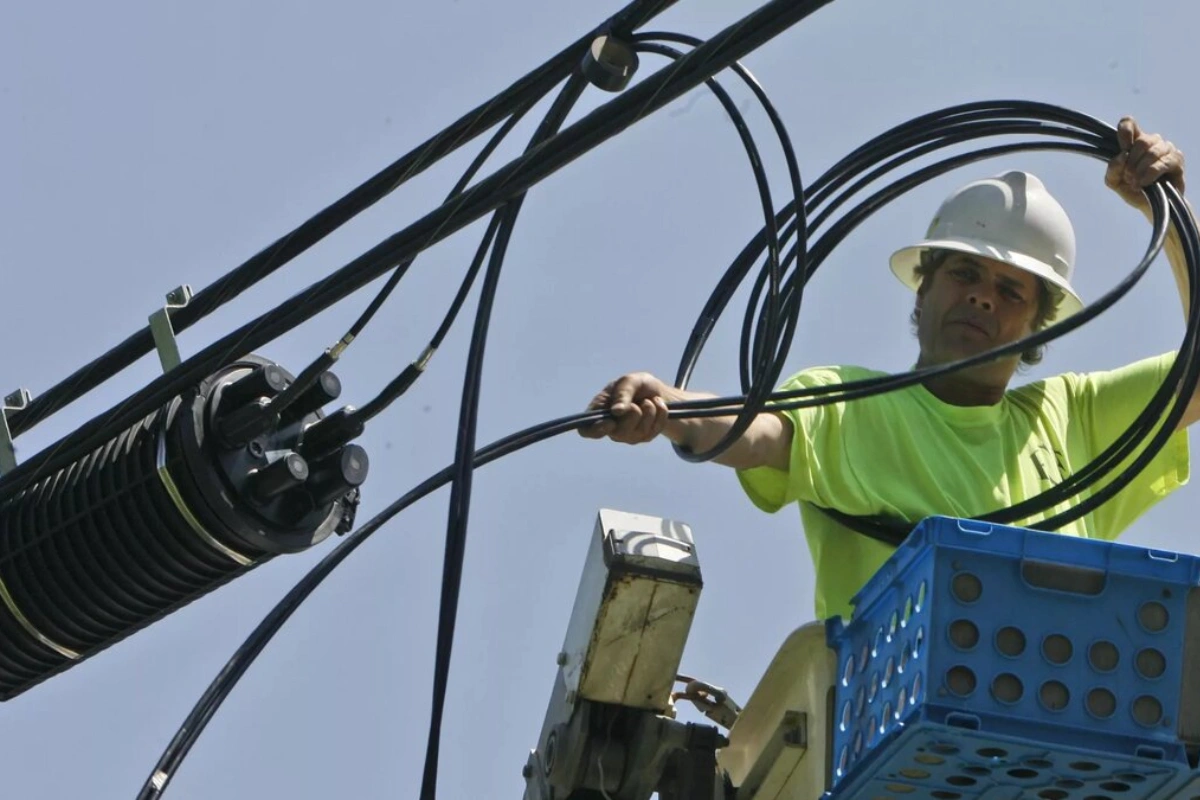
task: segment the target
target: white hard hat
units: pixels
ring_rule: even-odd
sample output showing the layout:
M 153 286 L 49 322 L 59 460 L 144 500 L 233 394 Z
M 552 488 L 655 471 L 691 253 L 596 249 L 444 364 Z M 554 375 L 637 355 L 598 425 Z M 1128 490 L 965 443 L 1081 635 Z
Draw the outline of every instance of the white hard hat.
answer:
M 920 279 L 915 270 L 924 251 L 932 249 L 950 250 L 994 259 L 1026 271 L 1061 289 L 1062 298 L 1057 308 L 1056 320 L 1063 320 L 1083 308 L 1083 302 L 1070 284 L 1075 258 L 1075 239 L 1073 229 L 1065 210 L 1049 193 L 1038 178 L 1026 172 L 1010 171 L 996 177 L 975 181 L 958 189 L 945 200 L 930 225 L 924 241 L 897 251 L 891 256 L 890 265 L 896 276 L 914 291 L 920 286 Z

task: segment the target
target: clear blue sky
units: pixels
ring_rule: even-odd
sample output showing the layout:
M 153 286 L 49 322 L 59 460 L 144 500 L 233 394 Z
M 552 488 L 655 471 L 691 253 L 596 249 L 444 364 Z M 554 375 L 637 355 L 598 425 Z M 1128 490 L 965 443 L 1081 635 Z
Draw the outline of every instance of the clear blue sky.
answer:
M 207 284 L 600 22 L 618 3 L 508 2 L 117 2 L 8 5 L 0 35 L 0 257 L 6 335 L 0 353 L 0 390 L 27 386 L 36 394 L 138 328 L 173 286 Z M 442 753 L 441 797 L 520 797 L 525 754 L 536 741 L 596 509 L 605 506 L 679 519 L 693 525 L 706 582 L 683 668 L 745 699 L 786 633 L 812 618 L 812 573 L 794 508 L 769 517 L 751 507 L 725 469 L 679 462 L 664 443 L 634 449 L 569 436 L 526 450 L 477 474 Z M 758 201 L 737 137 L 712 98 L 696 94 L 678 101 L 544 182 L 530 195 L 513 241 L 492 324 L 480 419 L 480 443 L 581 408 L 608 379 L 637 368 L 672 376 L 689 329 L 720 274 L 760 224 Z M 746 59 L 784 115 L 808 180 L 868 137 L 920 113 L 972 99 L 1019 98 L 1057 102 L 1114 122 L 1127 112 L 1189 151 L 1200 152 L 1194 49 L 1200 6 L 1180 0 L 1140 5 L 1103 0 L 872 3 L 839 0 Z M 273 641 L 221 710 L 171 786 L 169 798 L 414 797 L 424 755 L 447 492 L 440 492 L 398 517 L 330 578 Z M 251 628 L 333 543 L 277 560 L 0 708 L 0 773 L 5 797 L 131 798 L 201 691 Z M 1075 218 L 1079 243 L 1078 287 L 1095 298 L 1135 265 L 1149 228 L 1103 186 L 1101 164 L 1077 157 L 1038 156 L 983 165 L 949 177 L 889 207 L 836 252 L 811 285 L 790 368 L 845 361 L 899 372 L 916 356 L 907 321 L 911 298 L 885 268 L 888 253 L 922 234 L 933 208 L 955 184 L 1016 165 L 1038 172 Z M 423 379 L 362 438 L 373 459 L 362 519 L 451 460 L 469 324 L 460 324 Z M 339 368 L 346 402 L 361 404 L 417 354 L 441 317 L 483 229 L 478 224 L 426 254 Z M 180 338 L 187 355 L 396 231 L 438 203 L 471 156 L 463 154 L 423 176 Z M 1183 332 L 1178 300 L 1164 260 L 1122 306 L 1052 348 L 1039 374 L 1109 367 L 1173 347 Z M 152 379 L 158 364 L 152 356 L 19 441 L 29 454 Z M 1126 540 L 1197 551 L 1194 486 L 1145 515 Z M 360 294 L 261 351 L 294 370 L 329 344 L 367 300 Z M 755 7 L 755 3 L 683 0 L 652 27 L 708 36 Z M 723 393 L 735 392 L 738 301 L 707 352 L 692 385 Z M 781 198 L 785 179 L 761 113 L 750 116 Z M 749 110 L 749 93 L 730 82 L 734 97 Z M 531 131 L 524 124 L 505 158 Z M 585 110 L 608 97 L 587 95 Z

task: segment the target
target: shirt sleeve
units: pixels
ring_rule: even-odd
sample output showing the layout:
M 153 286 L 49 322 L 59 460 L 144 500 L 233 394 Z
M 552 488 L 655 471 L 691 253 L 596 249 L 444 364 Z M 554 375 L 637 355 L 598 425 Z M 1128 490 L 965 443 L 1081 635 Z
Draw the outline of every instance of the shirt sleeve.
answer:
M 1089 461 L 1093 460 L 1117 440 L 1145 409 L 1163 383 L 1175 360 L 1174 352 L 1142 360 L 1114 370 L 1070 376 L 1070 424 L 1085 443 Z M 1094 531 L 1099 538 L 1114 539 L 1142 514 L 1160 500 L 1187 482 L 1189 476 L 1190 458 L 1187 431 L 1182 429 L 1172 434 L 1163 447 L 1146 467 L 1129 484 L 1093 513 Z M 1110 477 L 1123 472 L 1145 448 L 1140 446 Z
M 792 424 L 792 440 L 788 471 L 767 466 L 737 471 L 738 477 L 744 490 L 753 503 L 762 510 L 773 513 L 795 501 L 804 501 L 827 507 L 844 506 L 847 493 L 857 492 L 861 487 L 843 446 L 843 422 L 846 404 L 836 403 L 780 411 Z M 838 371 L 831 368 L 814 368 L 796 374 L 779 387 L 780 391 L 835 385 L 845 382 Z

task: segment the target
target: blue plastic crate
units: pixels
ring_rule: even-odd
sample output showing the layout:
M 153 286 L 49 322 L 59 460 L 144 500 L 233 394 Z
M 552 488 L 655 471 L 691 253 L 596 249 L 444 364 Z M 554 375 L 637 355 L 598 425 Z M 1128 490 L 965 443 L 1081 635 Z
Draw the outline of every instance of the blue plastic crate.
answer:
M 1018 800 L 1194 800 L 1200 785 L 1186 765 L 1173 762 L 1136 759 L 1063 747 L 1054 747 L 930 723 L 923 723 L 898 729 L 855 770 L 830 793 L 829 800 Z
M 922 523 L 856 597 L 851 621 L 829 620 L 828 637 L 840 663 L 833 722 L 833 780 L 835 786 L 906 725 L 940 726 L 1057 748 L 1188 767 L 1188 744 L 1196 742 L 1200 725 L 1200 691 L 1181 692 L 1185 673 L 1200 674 L 1200 630 L 1192 630 L 1193 648 L 1185 653 L 1188 612 L 1200 620 L 1200 558 L 1144 548 L 935 516 Z

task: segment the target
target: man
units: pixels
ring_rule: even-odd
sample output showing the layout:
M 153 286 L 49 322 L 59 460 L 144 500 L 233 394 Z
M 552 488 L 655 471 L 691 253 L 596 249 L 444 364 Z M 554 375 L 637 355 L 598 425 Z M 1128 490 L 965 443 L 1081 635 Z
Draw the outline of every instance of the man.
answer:
M 1042 355 L 1037 349 L 934 378 L 920 385 L 862 400 L 759 415 L 738 441 L 715 460 L 734 469 L 752 502 L 770 513 L 797 501 L 817 577 L 816 610 L 818 618 L 851 613 L 850 598 L 889 556 L 893 548 L 845 528 L 820 509 L 914 523 L 929 515 L 976 516 L 1035 497 L 1089 463 L 1129 426 L 1161 384 L 1175 357 L 1170 353 L 1108 372 L 1062 375 L 1010 390 L 1009 385 L 1020 363 L 1036 363 Z M 948 197 L 931 224 L 925 241 L 894 253 L 890 268 L 915 294 L 913 319 L 920 350 L 918 367 L 951 362 L 1016 341 L 1083 308 L 1071 282 L 1076 242 L 1067 214 L 1033 175 L 1011 172 L 967 185 Z M 634 444 L 662 435 L 694 453 L 709 450 L 729 428 L 734 417 L 691 419 L 668 418 L 668 403 L 711 396 L 675 388 L 647 373 L 631 373 L 605 386 L 588 407 L 610 409 L 611 417 L 580 431 L 583 436 Z M 1177 432 L 1142 474 L 1101 508 L 1059 531 L 1071 535 L 1113 539 L 1152 504 L 1188 480 L 1189 458 L 1185 427 L 1200 417 L 1200 400 L 1193 396 Z M 1163 177 L 1184 190 L 1183 153 L 1160 136 L 1143 132 L 1128 116 L 1117 126 L 1121 152 L 1108 165 L 1105 183 L 1131 205 L 1149 215 L 1149 205 L 1141 190 Z M 804 370 L 783 383 L 782 390 L 833 384 L 884 374 L 862 368 L 841 366 Z M 1165 248 L 1186 307 L 1187 277 L 1181 242 L 1173 232 Z M 1049 512 L 1054 514 L 1078 502 L 1078 498 Z

